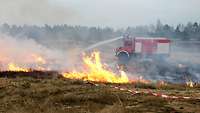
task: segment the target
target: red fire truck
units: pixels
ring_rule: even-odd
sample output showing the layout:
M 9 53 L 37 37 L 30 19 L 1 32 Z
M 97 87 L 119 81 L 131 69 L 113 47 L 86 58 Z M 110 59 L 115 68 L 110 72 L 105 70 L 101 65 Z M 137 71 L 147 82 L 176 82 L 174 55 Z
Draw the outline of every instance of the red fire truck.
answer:
M 116 49 L 115 52 L 118 59 L 118 68 L 121 70 L 127 71 L 131 73 L 137 73 L 142 75 L 148 79 L 152 79 L 153 80 L 158 79 L 165 80 L 173 82 L 177 82 L 177 81 L 181 82 L 185 80 L 189 80 L 198 78 L 195 73 L 199 71 L 196 69 L 190 64 L 186 62 L 173 61 L 169 56 L 170 56 L 170 52 L 172 44 L 172 42 L 170 39 L 163 37 L 136 37 L 126 36 L 124 37 L 123 38 L 123 46 Z M 194 74 L 194 70 L 196 71 Z
M 144 59 L 142 60 L 149 59 L 162 59 L 168 57 L 170 54 L 170 48 L 171 40 L 167 39 L 169 38 L 161 37 L 133 37 L 127 36 L 123 38 L 123 46 L 116 49 L 116 55 L 118 58 L 119 64 L 127 64 L 132 59 Z

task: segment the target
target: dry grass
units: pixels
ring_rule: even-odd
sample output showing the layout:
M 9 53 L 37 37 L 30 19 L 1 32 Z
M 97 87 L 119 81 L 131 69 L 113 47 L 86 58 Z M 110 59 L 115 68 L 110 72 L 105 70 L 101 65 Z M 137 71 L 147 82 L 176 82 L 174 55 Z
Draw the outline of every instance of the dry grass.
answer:
M 99 86 L 92 85 L 82 81 L 74 80 L 62 79 L 64 78 L 45 79 L 25 77 L 18 77 L 16 78 L 0 78 L 0 113 L 126 113 L 157 112 L 163 113 L 195 112 L 193 113 L 200 111 L 200 100 L 169 100 L 158 97 L 147 95 L 138 94 L 133 96 L 125 91 L 120 91 L 115 89 L 108 86 L 113 85 L 120 86 L 117 84 L 103 84 Z M 155 92 L 160 91 L 165 92 L 169 94 L 176 95 L 191 95 L 200 96 L 199 94 L 200 92 L 198 87 L 191 89 L 186 89 L 186 87 L 181 85 L 174 86 L 167 85 L 169 86 L 158 87 L 154 84 L 150 85 L 138 84 L 125 84 L 120 87 L 132 88 L 136 88 L 137 90 L 141 90 L 150 89 Z

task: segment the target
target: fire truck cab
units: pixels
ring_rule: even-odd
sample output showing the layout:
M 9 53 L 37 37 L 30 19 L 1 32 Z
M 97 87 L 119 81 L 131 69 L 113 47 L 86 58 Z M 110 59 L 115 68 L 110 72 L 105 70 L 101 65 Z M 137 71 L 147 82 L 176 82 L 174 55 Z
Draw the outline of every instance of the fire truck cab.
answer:
M 128 63 L 130 59 L 134 58 L 145 59 L 149 58 L 151 59 L 160 58 L 158 59 L 168 57 L 170 54 L 170 48 L 171 40 L 167 39 L 169 38 L 161 37 L 132 37 L 128 36 L 123 38 L 123 46 L 116 49 L 116 55 L 118 58 L 119 64 L 126 64 Z

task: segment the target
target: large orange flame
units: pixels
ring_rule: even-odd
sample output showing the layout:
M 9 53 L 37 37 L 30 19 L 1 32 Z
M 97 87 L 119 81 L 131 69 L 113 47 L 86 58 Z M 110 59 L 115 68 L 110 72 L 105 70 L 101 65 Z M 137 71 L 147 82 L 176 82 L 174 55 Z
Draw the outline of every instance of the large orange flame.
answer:
M 118 83 L 128 83 L 129 81 L 129 80 L 125 72 L 124 71 L 120 71 L 121 73 L 118 77 L 116 74 L 109 70 L 101 63 L 100 54 L 99 52 L 94 52 L 90 55 L 92 56 L 84 56 L 83 59 L 84 64 L 86 68 L 81 72 L 77 72 L 75 71 L 68 73 L 64 73 L 63 76 L 67 78 L 74 79 L 78 79 L 92 81 L 101 82 Z

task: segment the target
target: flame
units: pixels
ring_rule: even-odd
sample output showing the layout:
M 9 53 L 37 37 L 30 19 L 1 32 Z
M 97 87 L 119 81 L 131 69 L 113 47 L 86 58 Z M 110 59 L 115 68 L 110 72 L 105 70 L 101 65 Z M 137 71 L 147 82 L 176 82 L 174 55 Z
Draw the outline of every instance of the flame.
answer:
M 192 88 L 193 86 L 194 88 L 194 84 L 191 80 L 187 82 L 186 81 L 186 85 Z
M 35 70 L 44 71 L 50 70 L 48 67 L 44 66 L 46 63 L 47 65 L 47 63 L 46 59 L 41 56 L 37 54 L 32 54 L 32 56 L 35 62 L 35 69 L 34 67 Z
M 34 54 L 34 53 L 30 55 L 26 55 L 28 56 L 23 59 L 25 59 L 24 62 L 19 63 L 22 64 L 26 64 L 26 67 L 22 66 L 24 67 L 19 67 L 19 65 L 15 63 L 12 63 L 14 62 L 10 59 L 5 57 L 1 57 L 0 55 L 0 71 L 13 71 L 20 72 L 18 71 L 23 72 L 29 72 L 31 70 L 46 71 L 50 70 L 50 67 L 49 69 L 48 65 L 50 61 L 46 61 L 46 59 L 41 56 L 37 54 Z
M 17 65 L 13 63 L 9 63 L 8 66 L 8 70 L 10 71 L 23 72 L 29 72 L 29 69 L 22 68 L 17 66 Z
M 84 55 L 83 60 L 85 67 L 85 68 L 82 72 L 78 72 L 74 71 L 69 73 L 63 73 L 64 78 L 77 79 L 92 81 L 101 82 L 118 83 L 128 83 L 129 81 L 129 80 L 125 72 L 124 71 L 120 71 L 120 76 L 118 76 L 110 70 L 106 69 L 105 65 L 104 65 L 101 63 L 100 54 L 99 52 L 94 52 L 90 55 L 92 56 L 85 56 Z

